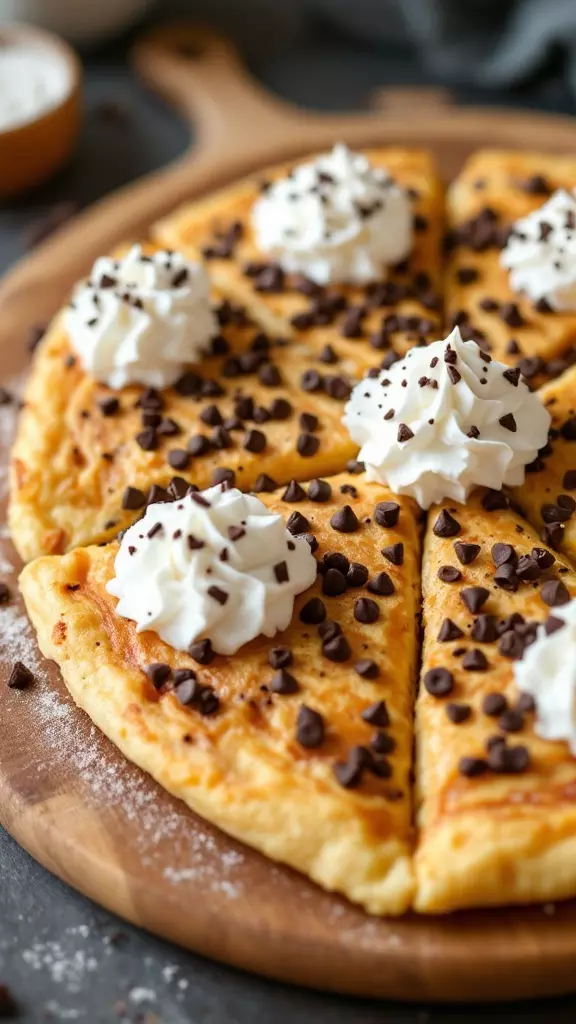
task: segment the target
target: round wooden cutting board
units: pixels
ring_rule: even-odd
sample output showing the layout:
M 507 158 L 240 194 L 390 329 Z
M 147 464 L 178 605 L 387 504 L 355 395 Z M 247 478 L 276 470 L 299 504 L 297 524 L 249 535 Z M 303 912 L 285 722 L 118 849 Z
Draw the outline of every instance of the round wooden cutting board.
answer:
M 13 601 L 0 606 L 0 680 L 6 679 L 11 663 L 21 658 L 37 674 L 35 686 L 23 692 L 2 688 L 0 719 L 0 818 L 29 853 L 71 885 L 136 924 L 214 958 L 283 980 L 360 995 L 415 1000 L 477 1000 L 528 997 L 576 990 L 576 904 L 464 913 L 442 918 L 376 919 L 235 842 L 201 820 L 124 759 L 71 702 L 55 667 L 41 657 L 17 593 L 18 560 L 4 527 L 0 542 L 0 577 L 12 587 Z M 263 165 L 344 140 L 352 144 L 394 144 L 430 147 L 447 178 L 455 174 L 467 154 L 479 146 L 522 146 L 528 137 L 549 153 L 575 150 L 576 121 L 539 114 L 453 108 L 442 94 L 420 90 L 380 94 L 373 112 L 342 116 L 315 114 L 297 109 L 269 95 L 247 75 L 231 45 L 208 32 L 178 26 L 146 38 L 136 47 L 135 62 L 143 77 L 182 109 L 195 124 L 198 144 L 171 167 L 98 204 L 36 250 L 0 283 L 0 383 L 19 396 L 30 360 L 25 340 L 32 324 L 46 320 L 59 307 L 71 285 L 98 255 L 123 240 L 144 235 L 149 224 L 179 203 Z M 5 493 L 8 450 L 17 412 L 17 400 L 0 405 L 0 483 Z

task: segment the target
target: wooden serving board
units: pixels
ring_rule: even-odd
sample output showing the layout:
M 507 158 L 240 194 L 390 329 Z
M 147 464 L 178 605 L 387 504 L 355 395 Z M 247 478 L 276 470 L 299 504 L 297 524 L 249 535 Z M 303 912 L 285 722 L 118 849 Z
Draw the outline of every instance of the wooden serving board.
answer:
M 36 686 L 24 693 L 3 688 L 0 709 L 0 818 L 29 853 L 72 886 L 137 924 L 206 955 L 274 978 L 360 995 L 415 1000 L 478 1000 L 528 997 L 576 990 L 576 904 L 466 913 L 440 918 L 373 919 L 339 898 L 325 893 L 291 870 L 274 864 L 209 826 L 126 761 L 71 702 L 55 667 L 41 658 L 15 588 L 19 562 L 4 530 L 0 543 L 0 577 L 13 587 L 14 601 L 0 607 L 0 680 L 6 678 L 12 661 L 23 659 L 37 674 Z M 317 114 L 297 109 L 268 94 L 247 74 L 230 43 L 204 30 L 174 26 L 146 38 L 135 47 L 134 62 L 145 80 L 179 106 L 196 127 L 198 143 L 172 166 L 95 205 L 20 263 L 0 284 L 0 383 L 20 392 L 29 358 L 24 341 L 31 323 L 47 319 L 59 307 L 71 285 L 98 255 L 122 240 L 144 235 L 149 224 L 179 203 L 266 164 L 345 140 L 351 144 L 402 144 L 430 147 L 447 178 L 455 174 L 467 154 L 478 146 L 522 146 L 529 137 L 545 152 L 573 151 L 576 145 L 576 123 L 568 119 L 526 112 L 453 108 L 442 93 L 419 90 L 381 93 L 372 112 L 342 116 Z M 0 407 L 0 483 L 5 483 L 10 433 L 16 417 L 16 403 Z

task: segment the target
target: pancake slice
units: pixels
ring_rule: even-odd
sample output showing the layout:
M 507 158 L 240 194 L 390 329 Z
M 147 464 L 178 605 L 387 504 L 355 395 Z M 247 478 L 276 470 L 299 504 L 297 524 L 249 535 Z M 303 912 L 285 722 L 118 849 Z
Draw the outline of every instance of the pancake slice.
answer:
M 292 479 L 307 479 L 341 471 L 358 451 L 340 421 L 350 385 L 333 367 L 322 366 L 311 346 L 266 337 L 239 308 L 221 301 L 218 308 L 222 333 L 212 354 L 188 370 L 174 387 L 159 393 L 131 385 L 115 393 L 83 372 L 58 317 L 36 351 L 12 457 L 12 484 L 9 517 L 12 538 L 25 561 L 44 553 L 60 553 L 75 546 L 111 539 L 134 519 L 152 485 L 165 488 L 176 475 L 205 489 L 225 475 L 243 489 L 273 488 Z
M 411 789 L 412 719 L 419 584 L 420 536 L 417 507 L 408 499 L 395 499 L 386 488 L 343 473 L 321 487 L 310 483 L 296 501 L 283 500 L 280 492 L 262 495 L 263 502 L 286 517 L 298 512 L 300 526 L 315 537 L 321 571 L 314 586 L 296 599 L 291 627 L 271 640 L 259 637 L 231 657 L 209 656 L 197 648 L 198 661 L 165 645 L 154 632 L 136 633 L 133 623 L 115 615 L 115 601 L 104 587 L 112 575 L 117 543 L 41 558 L 25 567 L 19 583 L 43 653 L 57 662 L 72 696 L 96 724 L 127 756 L 202 816 L 272 858 L 296 867 L 327 889 L 342 893 L 374 914 L 400 914 L 410 906 L 413 893 L 411 849 Z M 156 663 L 195 670 L 198 683 L 213 690 L 208 714 L 200 714 L 197 703 L 181 704 L 172 685 L 146 669 Z M 349 582 L 344 594 L 334 571 Z
M 408 189 L 414 212 L 414 247 L 408 262 L 393 268 L 387 279 L 367 287 L 331 286 L 321 289 L 296 275 L 284 275 L 257 249 L 250 223 L 251 210 L 265 183 L 286 175 L 291 170 L 289 164 L 267 169 L 204 200 L 183 207 L 155 225 L 151 231 L 156 242 L 195 255 L 202 254 L 209 258 L 211 274 L 223 293 L 246 306 L 266 331 L 298 337 L 336 363 L 337 371 L 358 376 L 371 367 L 380 366 L 383 359 L 401 355 L 420 339 L 432 340 L 439 336 L 442 320 L 441 240 L 443 229 L 443 191 L 431 156 L 422 150 L 382 149 L 364 151 L 374 166 L 386 168 L 398 184 Z
M 416 712 L 417 786 L 419 841 L 415 858 L 416 885 L 415 908 L 422 913 L 439 913 L 467 907 L 553 900 L 576 896 L 576 763 L 566 743 L 541 741 L 534 733 L 534 713 L 525 695 L 520 702 L 512 668 L 535 624 L 544 620 L 576 592 L 576 575 L 562 557 L 543 545 L 535 531 L 509 508 L 501 492 L 475 492 L 465 507 L 448 503 L 430 510 L 422 565 L 424 638 L 422 677 Z
M 576 562 L 576 520 L 574 514 L 576 510 L 576 368 L 572 368 L 557 379 L 549 383 L 541 389 L 540 395 L 552 418 L 552 424 L 549 444 L 530 467 L 523 486 L 514 489 L 514 494 L 527 516 L 540 532 L 542 538 L 553 547 L 565 553 Z
M 446 314 L 449 322 L 458 322 L 468 335 L 487 345 L 494 358 L 521 368 L 523 375 L 536 386 L 562 372 L 574 361 L 576 337 L 576 313 L 542 312 L 526 297 L 511 291 L 507 270 L 500 266 L 500 253 L 512 224 L 544 204 L 556 189 L 571 190 L 576 183 L 576 162 L 574 158 L 523 152 L 492 151 L 488 150 L 473 154 L 448 192 L 447 201 L 449 234 L 452 246 L 446 275 Z

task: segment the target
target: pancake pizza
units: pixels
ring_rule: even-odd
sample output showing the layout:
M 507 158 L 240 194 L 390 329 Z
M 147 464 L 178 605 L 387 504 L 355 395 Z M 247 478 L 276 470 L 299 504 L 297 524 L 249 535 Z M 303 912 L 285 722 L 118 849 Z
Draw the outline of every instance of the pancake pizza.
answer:
M 110 538 L 132 521 L 149 500 L 158 500 L 176 476 L 176 489 L 193 482 L 203 488 L 224 479 L 246 489 L 269 490 L 292 479 L 308 479 L 344 469 L 357 450 L 339 420 L 351 385 L 335 368 L 322 365 L 312 346 L 266 335 L 240 307 L 216 295 L 210 308 L 205 271 L 175 252 L 143 251 L 137 246 L 120 259 L 98 259 L 89 280 L 78 286 L 70 307 L 58 316 L 36 351 L 13 452 L 10 526 L 15 544 L 24 559 Z
M 411 346 L 437 336 L 442 319 L 440 250 L 443 227 L 443 192 L 430 154 L 420 151 L 382 149 L 353 153 L 340 144 L 333 151 L 289 166 L 274 167 L 199 202 L 189 204 L 157 224 L 152 232 L 159 244 L 209 259 L 212 277 L 225 294 L 244 305 L 267 332 L 302 339 L 342 372 L 357 375 L 367 368 L 389 364 Z
M 400 914 L 410 906 L 413 894 L 411 850 L 411 754 L 420 550 L 419 514 L 415 504 L 360 476 L 346 474 L 255 497 L 225 485 L 149 506 L 143 519 L 128 529 L 121 541 L 40 558 L 25 568 L 19 582 L 44 655 L 56 660 L 73 698 L 122 752 L 205 818 L 274 859 L 290 864 L 326 888 L 344 894 L 373 913 Z
M 576 505 L 574 494 L 576 490 L 576 368 L 572 368 L 540 390 L 540 398 L 552 417 L 549 440 L 536 459 L 527 468 L 528 475 L 523 485 L 514 489 L 514 494 L 527 516 L 539 530 L 541 538 L 554 548 L 563 551 L 576 561 L 576 526 L 574 516 Z
M 541 657 L 542 638 L 563 626 L 562 618 L 567 612 L 573 621 L 576 574 L 566 561 L 542 542 L 537 533 L 511 509 L 503 492 L 478 491 L 461 507 L 447 501 L 430 510 L 423 562 L 423 609 L 424 643 L 421 684 L 416 713 L 417 785 L 419 840 L 415 861 L 416 883 L 415 908 L 423 913 L 438 913 L 465 907 L 558 899 L 576 895 L 576 742 L 570 734 L 573 727 L 574 665 L 573 626 L 554 635 L 562 653 Z M 561 666 L 568 660 L 568 675 L 563 680 Z
M 465 337 L 477 339 L 495 358 L 520 368 L 524 377 L 536 385 L 566 369 L 574 361 L 576 337 L 576 203 L 572 189 L 576 186 L 576 161 L 572 158 L 520 152 L 483 151 L 473 154 L 448 192 L 448 214 L 450 253 L 446 278 L 446 307 L 448 320 L 459 325 Z

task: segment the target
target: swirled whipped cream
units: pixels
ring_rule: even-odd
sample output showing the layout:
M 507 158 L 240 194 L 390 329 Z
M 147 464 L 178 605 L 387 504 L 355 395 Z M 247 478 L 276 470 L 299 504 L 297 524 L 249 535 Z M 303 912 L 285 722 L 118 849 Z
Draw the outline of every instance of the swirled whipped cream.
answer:
M 210 339 L 218 333 L 217 322 L 209 302 L 209 283 L 202 265 L 188 261 L 181 253 L 160 250 L 148 255 L 136 244 L 122 259 L 102 257 L 96 261 L 88 278 L 78 284 L 65 315 L 64 326 L 85 370 L 98 380 L 116 390 L 133 383 L 160 388 L 170 386 L 181 373 L 185 365 L 200 359 Z
M 343 418 L 351 437 L 361 448 L 359 457 L 365 464 L 369 479 L 386 483 L 398 494 L 412 495 L 423 509 L 446 498 L 464 502 L 472 488 L 480 484 L 498 490 L 505 484 L 515 486 L 523 483 L 525 464 L 531 462 L 547 441 L 550 416 L 536 395 L 530 392 L 519 372 L 491 359 L 472 341 L 464 342 L 457 327 L 448 338 L 425 347 L 414 347 L 388 370 L 366 378 L 354 387 Z
M 108 592 L 118 598 L 117 614 L 136 622 L 137 631 L 152 630 L 176 650 L 186 650 L 196 639 L 210 639 L 214 651 L 229 656 L 260 634 L 270 637 L 290 624 L 295 597 L 316 580 L 316 561 L 305 538 L 293 537 L 286 528 L 283 517 L 268 510 L 260 498 L 218 485 L 205 491 L 191 494 L 179 501 L 149 505 L 143 518 L 125 532 L 115 559 L 115 576 L 107 585 Z
M 408 194 L 395 184 L 385 169 L 373 167 L 364 155 L 352 152 L 340 143 L 330 153 L 319 156 L 313 161 L 296 166 L 290 175 L 271 184 L 253 206 L 252 221 L 257 245 L 261 252 L 269 254 L 285 271 L 301 273 L 320 285 L 341 282 L 363 284 L 384 276 L 386 267 L 407 258 L 412 248 L 412 214 Z
M 501 265 L 508 270 L 511 288 L 516 292 L 524 293 L 534 302 L 545 301 L 550 308 L 559 311 L 576 310 L 576 200 L 574 194 L 559 188 L 542 206 L 514 224 L 508 241 L 501 254 Z
M 546 623 L 538 627 L 536 641 L 526 648 L 522 659 L 513 663 L 516 682 L 520 690 L 529 694 L 536 700 L 535 732 L 542 738 L 548 740 L 564 740 L 568 742 L 572 754 L 576 755 L 576 599 L 555 610 Z

